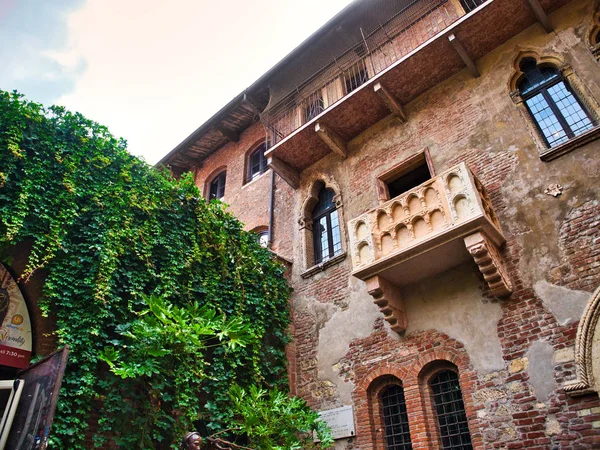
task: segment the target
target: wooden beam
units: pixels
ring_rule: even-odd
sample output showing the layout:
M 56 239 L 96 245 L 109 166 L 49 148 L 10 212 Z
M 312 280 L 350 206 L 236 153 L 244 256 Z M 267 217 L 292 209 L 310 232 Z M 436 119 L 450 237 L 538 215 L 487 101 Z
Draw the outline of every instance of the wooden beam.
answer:
M 294 189 L 297 190 L 299 187 L 299 175 L 297 171 L 281 160 L 275 156 L 268 156 L 267 161 L 268 165 L 285 181 Z
M 478 78 L 480 75 L 476 65 L 466 50 L 454 34 L 449 34 L 448 38 L 453 47 L 473 76 L 474 78 Z
M 553 32 L 553 28 L 549 21 L 548 17 L 545 12 L 543 8 L 539 2 L 539 0 L 528 0 L 531 9 L 536 19 L 542 26 L 547 33 Z
M 374 83 L 374 91 L 379 97 L 385 106 L 389 109 L 393 116 L 397 118 L 401 123 L 405 123 L 407 119 L 401 104 L 399 102 L 380 82 Z
M 339 155 L 343 158 L 346 158 L 347 155 L 346 142 L 333 131 L 326 126 L 321 123 L 317 122 L 315 125 L 315 131 L 319 137 L 323 140 L 333 152 Z
M 239 133 L 236 132 L 225 127 L 221 124 L 220 124 L 215 127 L 221 134 L 229 139 L 229 140 L 237 143 L 239 140 Z

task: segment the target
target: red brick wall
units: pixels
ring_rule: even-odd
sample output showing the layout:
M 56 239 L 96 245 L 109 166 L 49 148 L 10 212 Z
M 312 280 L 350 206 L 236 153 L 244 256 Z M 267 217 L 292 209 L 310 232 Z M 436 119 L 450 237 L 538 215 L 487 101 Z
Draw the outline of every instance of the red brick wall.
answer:
M 560 386 L 576 376 L 573 360 L 553 362 L 546 371 L 556 386 L 544 402 L 537 398 L 526 356 L 534 343 L 544 342 L 555 351 L 567 351 L 574 346 L 578 322 L 560 323 L 544 300 L 535 294 L 534 285 L 540 281 L 589 293 L 600 284 L 600 242 L 598 228 L 600 185 L 600 142 L 594 142 L 548 163 L 541 161 L 527 125 L 509 96 L 508 81 L 513 73 L 513 59 L 520 49 L 532 49 L 541 54 L 556 54 L 569 63 L 596 99 L 600 100 L 600 73 L 583 40 L 591 14 L 590 3 L 579 0 L 553 16 L 557 33 L 546 34 L 536 25 L 477 62 L 482 77 L 474 80 L 465 70 L 405 105 L 409 121 L 402 125 L 388 118 L 348 143 L 348 157 L 344 161 L 332 153 L 301 173 L 300 188 L 295 192 L 277 177 L 274 249 L 294 261 L 291 274 L 295 345 L 289 349 L 291 388 L 317 409 L 326 409 L 353 403 L 357 430 L 357 438 L 340 444 L 342 448 L 383 448 L 376 401 L 369 394 L 370 385 L 382 376 L 395 376 L 403 383 L 409 412 L 413 448 L 438 448 L 435 418 L 419 373 L 430 361 L 448 361 L 456 364 L 475 448 L 496 449 L 548 449 L 558 444 L 562 449 L 600 448 L 600 401 L 597 394 L 569 399 Z M 503 367 L 489 372 L 478 372 L 463 342 L 435 329 L 416 330 L 403 337 L 390 332 L 381 317 L 367 327 L 370 331 L 348 343 L 348 350 L 336 364 L 338 380 L 323 379 L 321 345 L 322 331 L 336 315 L 346 312 L 353 302 L 373 302 L 366 292 L 358 295 L 349 257 L 309 277 L 302 277 L 307 268 L 304 262 L 300 226 L 301 206 L 315 180 L 327 178 L 339 186 L 346 222 L 378 204 L 376 177 L 427 146 L 437 173 L 464 161 L 487 188 L 507 241 L 502 253 L 515 290 L 510 298 L 500 302 L 501 316 L 495 331 L 501 350 Z M 202 187 L 210 173 L 220 166 L 228 166 L 225 200 L 250 229 L 268 223 L 269 174 L 244 186 L 244 157 L 265 134 L 258 123 L 242 134 L 239 144 L 230 143 L 205 161 L 196 178 Z M 495 303 L 475 265 L 469 266 L 479 281 L 463 288 L 478 295 L 482 303 Z M 564 186 L 559 198 L 543 193 L 552 183 Z M 350 398 L 339 393 L 341 385 L 353 387 Z

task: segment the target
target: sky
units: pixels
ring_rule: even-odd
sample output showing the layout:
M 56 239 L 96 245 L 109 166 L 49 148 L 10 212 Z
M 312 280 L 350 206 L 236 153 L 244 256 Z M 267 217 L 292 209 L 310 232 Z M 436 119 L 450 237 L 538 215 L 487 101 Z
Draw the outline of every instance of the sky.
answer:
M 226 1 L 176 0 L 0 0 L 0 89 L 11 91 L 16 89 L 29 99 L 49 105 L 63 105 L 109 127 L 112 133 L 127 140 L 131 152 L 154 164 L 234 97 L 241 92 L 348 4 L 351 0 L 232 0 Z

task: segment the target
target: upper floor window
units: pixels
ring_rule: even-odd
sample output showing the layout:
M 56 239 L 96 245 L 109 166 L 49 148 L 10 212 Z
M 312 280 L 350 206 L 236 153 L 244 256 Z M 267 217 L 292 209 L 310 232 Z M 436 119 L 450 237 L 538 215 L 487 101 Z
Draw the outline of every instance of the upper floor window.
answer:
M 384 427 L 385 435 L 386 450 L 412 450 L 409 428 L 408 417 L 403 387 L 397 384 L 392 384 L 381 393 L 381 415 Z
M 334 200 L 335 192 L 331 189 L 323 187 L 320 191 L 318 197 L 318 201 L 314 207 L 312 215 L 313 223 L 313 230 L 314 250 L 315 264 L 318 264 L 342 252 L 341 237 L 338 212 Z
M 266 143 L 261 143 L 250 155 L 248 161 L 248 168 L 247 181 L 251 181 L 259 176 L 268 170 L 267 160 L 265 155 L 266 149 Z
M 210 183 L 209 190 L 209 200 L 216 199 L 220 199 L 224 197 L 225 188 L 226 180 L 226 171 L 222 171 L 214 177 Z
M 345 90 L 346 94 L 348 94 L 363 84 L 368 81 L 369 77 L 368 71 L 366 66 L 365 59 L 361 60 L 344 71 L 344 76 Z
M 546 143 L 550 147 L 556 146 L 589 130 L 594 126 L 590 117 L 570 88 L 561 77 L 557 69 L 548 65 L 541 66 L 532 58 L 526 58 L 521 61 L 520 69 L 524 74 L 518 85 L 521 96 L 534 120 Z
M 469 432 L 467 418 L 457 373 L 451 370 L 441 370 L 431 377 L 429 381 L 435 413 L 437 418 L 440 439 L 444 450 L 472 450 L 471 436 Z
M 308 122 L 319 115 L 319 114 L 325 110 L 325 106 L 322 94 L 318 92 L 313 94 L 307 99 L 307 103 L 305 111 L 305 122 Z

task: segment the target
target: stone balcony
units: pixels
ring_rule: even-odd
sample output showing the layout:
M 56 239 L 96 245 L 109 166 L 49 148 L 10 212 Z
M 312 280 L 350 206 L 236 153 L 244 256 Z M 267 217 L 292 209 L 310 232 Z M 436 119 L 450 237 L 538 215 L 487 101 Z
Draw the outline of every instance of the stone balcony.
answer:
M 401 332 L 406 329 L 407 321 L 399 288 L 445 271 L 472 258 L 478 266 L 492 294 L 499 297 L 509 295 L 512 289 L 499 249 L 505 242 L 499 223 L 485 188 L 463 162 L 405 193 L 386 202 L 350 221 L 348 225 L 353 271 L 353 275 L 366 282 L 367 288 L 394 331 Z

